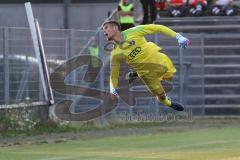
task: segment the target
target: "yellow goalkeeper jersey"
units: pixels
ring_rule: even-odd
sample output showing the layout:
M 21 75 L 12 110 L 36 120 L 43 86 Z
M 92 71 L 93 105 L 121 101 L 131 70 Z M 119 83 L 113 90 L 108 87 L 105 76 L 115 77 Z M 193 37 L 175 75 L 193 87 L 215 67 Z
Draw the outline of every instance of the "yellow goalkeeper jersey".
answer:
M 111 52 L 110 63 L 111 72 L 110 73 L 110 89 L 118 87 L 118 81 L 120 66 L 120 61 L 124 61 L 132 67 L 138 74 L 140 77 L 147 70 L 155 69 L 150 67 L 153 66 L 148 64 L 160 64 L 167 67 L 169 69 L 173 72 L 177 72 L 171 61 L 165 54 L 158 52 L 162 49 L 155 44 L 151 42 L 147 42 L 144 36 L 148 34 L 154 34 L 159 33 L 171 37 L 176 37 L 176 32 L 165 26 L 161 25 L 150 24 L 148 25 L 140 25 L 129 29 L 122 32 L 123 37 L 123 41 L 116 45 L 115 49 Z

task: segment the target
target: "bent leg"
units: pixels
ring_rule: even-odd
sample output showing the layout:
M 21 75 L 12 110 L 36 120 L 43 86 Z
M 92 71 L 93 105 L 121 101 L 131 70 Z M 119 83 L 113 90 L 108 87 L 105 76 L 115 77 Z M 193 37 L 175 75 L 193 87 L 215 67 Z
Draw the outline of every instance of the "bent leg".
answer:
M 170 107 L 172 104 L 171 100 L 167 97 L 169 96 L 166 96 L 165 92 L 162 93 L 156 96 L 157 100 L 166 106 Z
M 181 104 L 173 102 L 166 96 L 165 91 L 161 83 L 160 84 L 161 79 L 158 78 L 156 73 L 150 73 L 140 77 L 146 85 L 147 89 L 156 97 L 158 101 L 162 103 L 164 105 L 178 111 L 183 111 L 184 109 L 184 108 Z
M 158 94 L 157 98 L 159 101 L 160 102 L 166 106 L 167 106 L 177 111 L 183 111 L 184 109 L 183 105 L 179 104 L 180 103 L 173 102 L 168 98 L 169 97 L 164 94 L 166 93 L 163 93 L 159 95 Z

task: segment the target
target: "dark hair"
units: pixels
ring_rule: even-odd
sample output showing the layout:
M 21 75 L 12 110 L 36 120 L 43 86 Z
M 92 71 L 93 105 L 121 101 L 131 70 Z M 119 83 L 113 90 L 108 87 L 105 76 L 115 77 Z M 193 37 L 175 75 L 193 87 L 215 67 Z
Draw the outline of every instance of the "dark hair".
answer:
M 118 27 L 119 31 L 121 31 L 121 27 L 119 23 L 117 21 L 111 20 L 107 20 L 109 21 L 106 21 L 103 23 L 101 28 L 103 28 L 104 25 L 109 24 L 114 25 Z

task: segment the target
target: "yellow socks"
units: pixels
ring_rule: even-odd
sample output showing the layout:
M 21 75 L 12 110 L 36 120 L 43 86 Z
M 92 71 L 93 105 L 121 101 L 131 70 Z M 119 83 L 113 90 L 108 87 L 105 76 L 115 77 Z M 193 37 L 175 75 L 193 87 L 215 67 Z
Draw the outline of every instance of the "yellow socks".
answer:
M 165 105 L 166 106 L 170 107 L 172 104 L 172 103 L 168 96 L 165 96 L 165 98 L 159 99 L 157 96 L 158 101 Z

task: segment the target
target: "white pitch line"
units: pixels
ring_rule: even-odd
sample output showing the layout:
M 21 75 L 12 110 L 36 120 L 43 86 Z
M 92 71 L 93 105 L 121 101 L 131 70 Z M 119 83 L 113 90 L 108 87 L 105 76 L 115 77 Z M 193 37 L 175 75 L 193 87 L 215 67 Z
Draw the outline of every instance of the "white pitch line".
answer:
M 69 159 L 67 160 L 72 159 L 75 157 L 53 157 L 49 158 L 45 158 L 35 159 L 38 160 L 62 160 Z
M 204 145 L 219 144 L 228 143 L 235 142 L 239 142 L 239 140 L 218 140 L 214 141 L 204 142 L 197 143 L 187 144 L 174 146 L 168 147 L 163 148 L 163 150 L 166 150 L 179 149 L 193 147 L 204 146 Z

